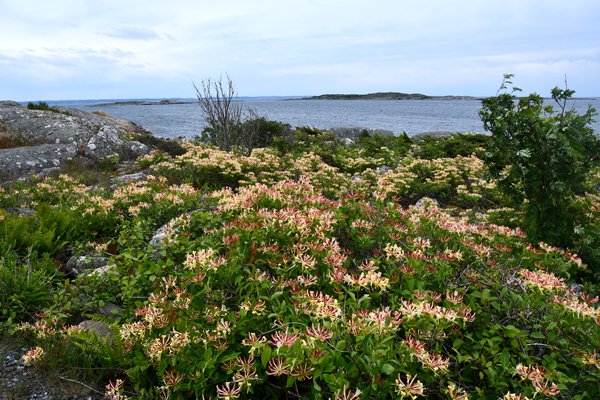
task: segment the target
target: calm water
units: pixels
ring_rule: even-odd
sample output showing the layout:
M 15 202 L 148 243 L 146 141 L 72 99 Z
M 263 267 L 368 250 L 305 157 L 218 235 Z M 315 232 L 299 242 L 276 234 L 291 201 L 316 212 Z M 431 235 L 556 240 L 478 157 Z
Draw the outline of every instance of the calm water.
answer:
M 380 100 L 295 100 L 250 98 L 243 100 L 245 108 L 250 108 L 266 118 L 285 122 L 295 126 L 309 126 L 318 128 L 355 127 L 379 129 L 391 131 L 397 134 L 405 132 L 411 135 L 423 132 L 442 131 L 465 132 L 484 132 L 478 112 L 481 107 L 481 100 L 406 100 L 398 101 Z M 204 126 L 198 104 L 94 106 L 100 101 L 79 101 L 53 102 L 57 104 L 77 107 L 89 111 L 103 111 L 115 117 L 135 122 L 157 135 L 165 137 L 191 137 L 199 135 Z M 590 104 L 600 111 L 600 99 L 578 99 L 573 102 L 577 111 L 584 112 Z M 600 132 L 600 123 L 596 122 L 593 126 L 596 132 Z

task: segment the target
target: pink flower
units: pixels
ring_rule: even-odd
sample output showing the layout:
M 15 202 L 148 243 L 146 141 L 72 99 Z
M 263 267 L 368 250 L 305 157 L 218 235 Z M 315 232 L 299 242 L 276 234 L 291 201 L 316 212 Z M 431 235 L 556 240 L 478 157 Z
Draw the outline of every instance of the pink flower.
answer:
M 350 389 L 346 389 L 346 386 L 344 386 L 341 393 L 336 393 L 334 396 L 335 400 L 356 400 L 360 399 L 360 395 L 362 392 L 358 389 L 354 392 L 353 393 Z
M 312 326 L 307 328 L 306 331 L 307 336 L 323 342 L 328 340 L 332 338 L 333 336 L 333 332 L 327 329 L 320 325 L 315 326 L 314 323 Z
M 275 359 L 271 359 L 268 363 L 267 368 L 267 374 L 275 376 L 287 375 L 291 372 L 290 368 L 281 357 Z
M 293 334 L 289 333 L 289 328 L 286 328 L 285 332 L 276 332 L 272 337 L 272 344 L 279 348 L 285 346 L 291 346 L 295 343 L 299 336 L 298 332 Z
M 231 382 L 227 382 L 223 385 L 216 387 L 218 399 L 229 400 L 239 398 L 241 390 L 241 386 L 239 383 L 235 383 L 232 387 Z
M 416 379 L 417 377 L 410 374 L 406 374 L 406 382 L 402 381 L 400 374 L 399 373 L 395 383 L 396 389 L 396 393 L 402 398 L 411 397 L 409 398 L 414 399 L 418 396 L 424 394 L 424 386 L 420 381 Z

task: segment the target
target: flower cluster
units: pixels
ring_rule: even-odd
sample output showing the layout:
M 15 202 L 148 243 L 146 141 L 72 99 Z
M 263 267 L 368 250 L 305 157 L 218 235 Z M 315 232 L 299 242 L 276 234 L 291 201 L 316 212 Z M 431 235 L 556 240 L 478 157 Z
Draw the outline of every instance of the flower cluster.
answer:
M 524 380 L 530 380 L 534 387 L 536 394 L 540 393 L 546 396 L 557 396 L 560 392 L 557 386 L 544 377 L 548 372 L 543 368 L 537 365 L 533 366 L 534 365 L 525 366 L 522 364 L 518 364 L 515 369 L 516 373 Z

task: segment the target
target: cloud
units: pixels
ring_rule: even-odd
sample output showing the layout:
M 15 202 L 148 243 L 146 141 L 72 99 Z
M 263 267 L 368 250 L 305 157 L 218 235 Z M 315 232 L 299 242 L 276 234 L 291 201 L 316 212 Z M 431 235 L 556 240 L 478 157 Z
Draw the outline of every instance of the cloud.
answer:
M 429 0 L 425 2 L 399 2 L 395 0 L 329 0 L 325 2 L 301 0 L 233 0 L 226 2 L 199 2 L 195 0 L 146 0 L 87 2 L 67 0 L 21 2 L 0 0 L 0 35 L 12 39 L 0 41 L 0 80 L 11 83 L 11 90 L 20 85 L 34 92 L 41 82 L 52 82 L 56 98 L 64 96 L 68 87 L 74 94 L 80 86 L 80 98 L 93 97 L 110 90 L 142 97 L 164 90 L 176 96 L 190 95 L 190 82 L 230 72 L 242 95 L 297 94 L 318 94 L 322 92 L 365 92 L 379 90 L 406 90 L 440 94 L 494 94 L 503 73 L 515 72 L 518 85 L 547 88 L 567 74 L 571 82 L 583 82 L 582 95 L 600 95 L 600 83 L 596 78 L 600 62 L 600 27 L 596 20 L 600 12 L 600 2 L 593 0 L 545 0 L 543 5 L 519 0 L 486 1 L 456 0 L 450 8 L 446 0 Z M 2 84 L 0 97 L 15 97 L 21 93 L 8 92 L 8 85 Z
M 133 40 L 153 40 L 161 38 L 156 32 L 150 29 L 145 28 L 127 27 L 121 27 L 100 34 L 107 36 L 120 39 Z

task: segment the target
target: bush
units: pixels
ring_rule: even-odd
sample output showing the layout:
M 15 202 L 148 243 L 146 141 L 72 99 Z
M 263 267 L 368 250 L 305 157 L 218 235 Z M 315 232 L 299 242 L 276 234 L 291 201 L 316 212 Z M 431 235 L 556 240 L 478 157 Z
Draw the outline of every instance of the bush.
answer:
M 271 145 L 275 137 L 283 137 L 291 133 L 291 125 L 286 123 L 267 119 L 263 117 L 257 117 L 257 118 L 245 121 L 242 124 L 242 130 L 247 131 L 258 127 L 254 143 L 254 147 L 266 147 Z
M 512 198 L 516 206 L 524 208 L 527 218 L 527 229 L 532 238 L 563 246 L 572 245 L 574 234 L 581 229 L 579 222 L 586 219 L 574 204 L 575 196 L 585 194 L 586 188 L 584 184 L 592 166 L 593 152 L 598 146 L 598 138 L 590 127 L 595 111 L 592 107 L 582 115 L 567 109 L 568 101 L 575 91 L 555 87 L 551 92 L 552 98 L 558 105 L 558 110 L 544 103 L 543 98 L 534 93 L 519 99 L 514 94 L 518 89 L 483 100 L 480 113 L 485 129 L 493 133 L 484 159 L 492 176 L 497 179 L 501 189 Z M 511 75 L 506 75 L 501 90 L 510 84 Z
M 60 110 L 58 107 L 50 106 L 45 102 L 40 102 L 37 103 L 37 104 L 30 102 L 27 104 L 27 108 L 31 110 L 38 110 L 47 111 L 64 114 L 65 115 L 71 115 L 68 112 Z
M 453 157 L 462 156 L 467 157 L 473 154 L 481 158 L 490 139 L 488 135 L 475 134 L 469 133 L 463 133 L 461 134 L 454 134 L 448 137 L 423 136 L 416 143 L 414 147 L 414 154 L 420 158 L 429 159 Z

